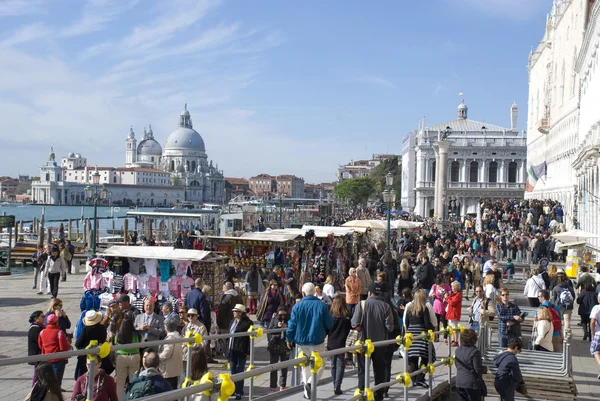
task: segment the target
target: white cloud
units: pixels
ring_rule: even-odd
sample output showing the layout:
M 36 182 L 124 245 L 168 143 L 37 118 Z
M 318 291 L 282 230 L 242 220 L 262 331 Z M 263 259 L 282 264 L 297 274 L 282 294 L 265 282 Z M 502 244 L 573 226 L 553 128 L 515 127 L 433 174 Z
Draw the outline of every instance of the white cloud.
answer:
M 9 36 L 5 38 L 0 41 L 0 48 L 5 48 L 10 47 L 21 44 L 48 36 L 52 31 L 49 27 L 41 23 L 35 23 L 31 24 L 22 26 L 15 31 Z
M 82 11 L 81 18 L 65 28 L 61 32 L 61 36 L 69 37 L 82 35 L 102 30 L 106 28 L 107 24 L 116 18 L 121 14 L 131 9 L 137 4 L 139 0 L 88 0 Z
M 44 12 L 45 8 L 45 2 L 42 0 L 2 0 L 0 3 L 0 17 L 5 16 L 15 16 L 35 14 Z
M 361 83 L 373 84 L 379 86 L 390 88 L 394 88 L 397 86 L 393 82 L 383 77 L 375 75 L 368 74 L 364 74 L 357 77 L 353 81 Z

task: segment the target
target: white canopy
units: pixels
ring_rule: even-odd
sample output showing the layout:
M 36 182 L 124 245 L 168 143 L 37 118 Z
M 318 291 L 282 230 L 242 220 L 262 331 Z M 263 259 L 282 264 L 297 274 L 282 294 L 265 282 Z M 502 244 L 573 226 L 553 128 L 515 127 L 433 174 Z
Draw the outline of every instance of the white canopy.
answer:
M 576 230 L 571 230 L 553 235 L 551 236 L 564 243 L 569 243 L 585 241 L 591 238 L 600 238 L 598 235 L 581 230 L 575 229 Z
M 293 240 L 304 234 L 297 232 L 290 232 L 286 230 L 277 231 L 272 229 L 271 231 L 259 232 L 251 232 L 245 233 L 239 237 L 229 237 L 232 238 L 242 240 L 272 241 L 273 242 L 285 242 Z
M 382 220 L 353 220 L 347 222 L 342 225 L 343 227 L 362 228 L 369 228 L 375 230 L 387 230 L 387 224 Z
M 115 257 L 123 257 L 136 258 L 153 259 L 176 260 L 203 260 L 213 254 L 212 252 L 186 249 L 176 249 L 172 247 L 158 246 L 113 246 L 100 253 L 102 256 Z
M 391 222 L 391 227 L 397 229 L 411 229 L 419 227 L 423 225 L 425 223 L 421 222 L 417 222 L 401 220 L 394 220 L 392 221 Z

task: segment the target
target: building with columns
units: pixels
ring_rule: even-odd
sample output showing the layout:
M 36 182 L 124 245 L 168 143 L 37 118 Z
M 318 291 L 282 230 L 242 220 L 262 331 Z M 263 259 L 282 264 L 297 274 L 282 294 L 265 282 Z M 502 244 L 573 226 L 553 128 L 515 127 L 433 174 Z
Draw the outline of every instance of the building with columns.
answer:
M 468 106 L 463 102 L 457 107 L 457 119 L 445 123 L 431 126 L 425 126 L 424 118 L 420 123 L 418 129 L 410 133 L 403 139 L 402 154 L 402 173 L 401 202 L 403 209 L 412 211 L 421 216 L 434 216 L 434 196 L 437 170 L 436 161 L 437 144 L 439 140 L 449 141 L 446 165 L 441 167 L 444 183 L 441 195 L 446 217 L 451 213 L 460 214 L 476 214 L 478 202 L 482 198 L 523 198 L 526 180 L 527 140 L 524 132 L 519 132 L 517 128 L 518 107 L 515 102 L 510 108 L 511 127 L 505 127 L 468 119 Z

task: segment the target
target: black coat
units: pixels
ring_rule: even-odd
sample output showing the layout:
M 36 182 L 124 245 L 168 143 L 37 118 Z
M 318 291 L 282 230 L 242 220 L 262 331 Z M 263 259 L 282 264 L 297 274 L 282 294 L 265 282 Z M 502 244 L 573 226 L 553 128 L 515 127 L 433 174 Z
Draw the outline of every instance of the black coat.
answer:
M 467 347 L 461 346 L 457 348 L 455 355 L 456 359 L 455 365 L 457 370 L 456 381 L 456 388 L 477 389 L 481 390 L 479 383 L 479 378 L 487 369 L 482 363 L 482 356 L 480 351 L 475 347 Z
M 590 291 L 583 290 L 576 299 L 579 305 L 578 312 L 579 315 L 587 315 L 589 316 L 593 307 L 598 304 L 596 292 L 594 290 Z
M 244 336 L 242 337 L 234 337 L 232 343 L 229 347 L 231 351 L 246 354 L 244 355 L 249 355 L 250 351 L 250 340 L 249 336 Z M 252 325 L 252 322 L 245 314 L 240 320 L 235 329 L 234 333 L 238 333 L 247 332 Z M 231 325 L 234 325 L 235 319 L 231 321 L 230 330 L 231 332 Z
M 32 323 L 30 327 L 28 333 L 28 356 L 40 355 L 41 351 L 38 345 L 38 338 L 40 333 L 44 327 L 36 323 Z M 29 365 L 37 365 L 37 362 L 30 362 Z
M 341 348 L 345 347 L 346 341 L 351 328 L 351 321 L 349 317 L 335 317 L 333 320 L 333 324 L 331 328 L 328 332 L 327 343 L 327 350 L 332 350 Z
M 77 349 L 83 349 L 87 347 L 92 340 L 97 340 L 99 346 L 106 341 L 107 335 L 106 327 L 99 323 L 92 326 L 85 326 L 78 337 L 77 337 L 75 345 Z

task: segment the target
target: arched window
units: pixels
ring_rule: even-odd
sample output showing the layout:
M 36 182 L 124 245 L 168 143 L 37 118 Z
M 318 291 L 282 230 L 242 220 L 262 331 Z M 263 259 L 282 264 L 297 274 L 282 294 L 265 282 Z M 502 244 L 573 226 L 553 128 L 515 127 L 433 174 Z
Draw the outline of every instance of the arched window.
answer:
M 117 177 L 115 176 L 113 176 L 113 183 L 116 183 L 117 181 Z
M 497 181 L 498 163 L 494 161 L 493 161 L 489 163 L 488 172 L 488 182 L 492 183 L 496 183 Z
M 186 167 L 186 171 L 190 171 L 190 167 L 189 160 L 186 160 L 186 165 L 185 163 Z
M 195 173 L 196 169 L 196 161 L 192 161 L 192 171 L 194 171 Z
M 174 160 L 171 160 L 170 165 L 169 171 L 170 169 L 170 171 L 174 171 L 175 167 L 175 163 Z
M 434 182 L 435 182 L 436 178 L 436 161 L 434 160 L 431 165 L 431 181 Z
M 478 177 L 479 167 L 478 162 L 474 161 L 473 160 L 470 164 L 470 168 L 469 181 L 474 183 L 478 182 Z
M 508 182 L 511 183 L 516 183 L 517 181 L 517 163 L 513 161 L 509 163 L 508 168 Z
M 459 180 L 460 163 L 457 161 L 453 161 L 451 164 L 451 182 L 458 182 Z

